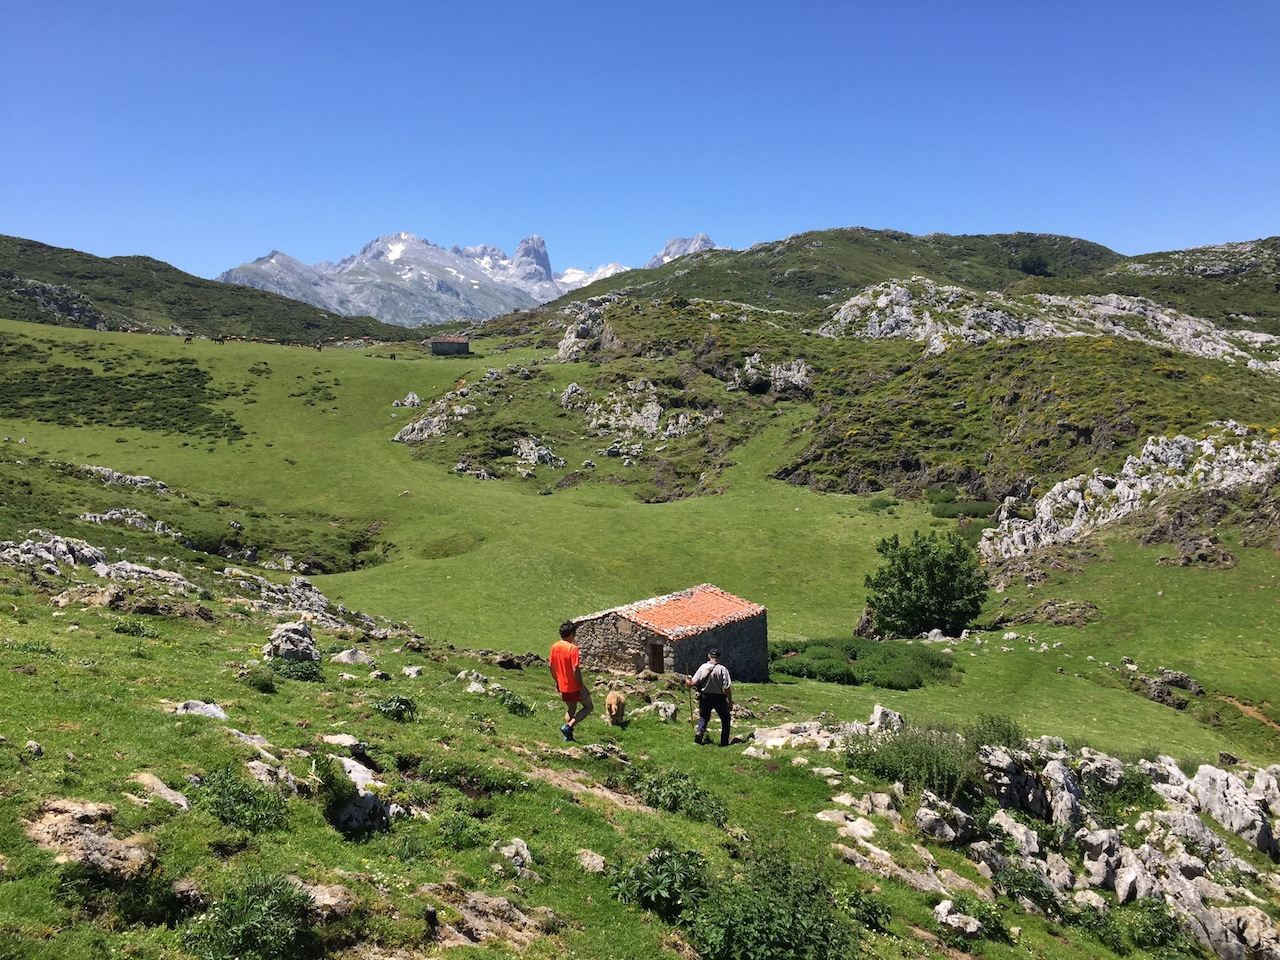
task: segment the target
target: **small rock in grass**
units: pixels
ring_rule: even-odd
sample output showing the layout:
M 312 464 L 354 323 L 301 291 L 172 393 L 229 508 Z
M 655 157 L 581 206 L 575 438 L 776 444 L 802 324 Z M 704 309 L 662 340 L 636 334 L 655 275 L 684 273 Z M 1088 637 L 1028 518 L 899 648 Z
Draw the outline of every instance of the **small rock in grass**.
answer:
M 334 655 L 330 658 L 330 662 L 342 664 L 358 664 L 372 667 L 376 664 L 373 657 L 362 651 L 353 648 L 349 648 Z
M 159 798 L 183 810 L 189 809 L 188 799 L 181 793 L 168 787 L 156 776 L 149 772 L 137 772 L 131 778 L 132 782 L 139 784 L 149 796 Z
M 577 859 L 579 864 L 584 871 L 588 873 L 599 874 L 605 872 L 606 866 L 605 859 L 599 854 L 587 849 L 580 849 L 577 853 Z
M 968 938 L 980 937 L 983 933 L 984 928 L 981 922 L 975 918 L 959 911 L 949 898 L 939 903 L 934 910 L 934 919 L 940 925 L 948 928 Z
M 187 700 L 178 705 L 174 712 L 178 714 L 187 714 L 201 716 L 225 721 L 229 719 L 225 711 L 215 703 L 208 703 L 197 700 Z

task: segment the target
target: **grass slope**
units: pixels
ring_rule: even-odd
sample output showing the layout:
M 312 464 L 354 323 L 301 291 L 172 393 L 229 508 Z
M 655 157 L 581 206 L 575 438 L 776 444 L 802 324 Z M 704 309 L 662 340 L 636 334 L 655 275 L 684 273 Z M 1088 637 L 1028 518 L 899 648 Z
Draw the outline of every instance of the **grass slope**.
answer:
M 346 337 L 368 337 L 383 340 L 412 340 L 412 332 L 365 317 L 344 317 L 270 293 L 198 278 L 152 258 L 137 256 L 102 258 L 21 238 L 0 235 L 0 315 L 33 322 L 77 326 L 105 325 L 114 329 L 181 330 L 207 336 L 234 336 L 290 342 L 310 342 Z
M 194 440 L 176 433 L 120 426 L 107 429 L 5 416 L 0 433 L 29 440 L 27 447 L 7 446 L 9 454 L 102 465 L 156 476 L 200 503 L 233 502 L 236 516 L 325 517 L 354 532 L 376 529 L 381 563 L 314 579 L 333 599 L 415 625 L 437 639 L 465 646 L 541 651 L 554 624 L 571 615 L 709 580 L 769 606 L 772 635 L 789 640 L 846 636 L 862 605 L 862 576 L 875 565 L 874 543 L 882 536 L 923 528 L 952 529 L 955 522 L 930 515 L 925 504 L 820 493 L 768 479 L 806 443 L 801 411 L 782 410 L 733 451 L 721 494 L 645 504 L 621 483 L 587 484 L 541 496 L 545 483 L 484 482 L 461 476 L 388 440 L 411 412 L 390 409 L 389 402 L 412 388 L 424 397 L 437 395 L 497 360 L 521 359 L 518 350 L 498 357 L 389 359 L 384 351 L 335 351 L 319 356 L 305 349 L 234 343 L 223 346 L 0 323 L 0 331 L 53 353 L 115 344 L 130 364 L 190 356 L 221 389 L 253 380 L 253 393 L 213 401 L 245 431 L 242 439 Z M 951 717 L 980 711 L 1015 688 L 1029 699 L 1010 705 L 1035 732 L 1077 731 L 1107 749 L 1143 747 L 1144 733 L 1130 722 L 1133 710 L 1150 710 L 1185 749 L 1217 752 L 1235 738 L 1117 688 L 1057 674 L 1053 658 L 970 657 L 958 687 L 904 693 L 906 707 Z M 1197 575 L 1236 584 L 1236 571 L 1204 572 L 1153 567 L 1158 549 L 1140 550 L 1158 591 Z M 1133 635 L 1174 660 L 1181 643 L 1154 619 Z M 1238 615 L 1271 610 L 1267 595 L 1244 593 Z M 861 712 L 875 698 L 856 689 L 831 692 Z M 1093 630 L 1110 631 L 1109 619 L 1129 608 L 1118 602 L 1099 602 L 1105 617 Z M 333 398 L 319 400 L 310 389 L 322 381 Z M 1088 718 L 1078 710 L 1082 698 L 1099 706 Z M 272 375 L 254 378 L 247 370 L 269 365 Z M 24 533 L 25 515 L 5 535 Z M 1266 729 L 1256 724 L 1259 743 L 1266 743 Z
M 119 616 L 103 610 L 51 609 L 45 588 L 16 572 L 0 572 L 0 856 L 0 943 L 19 943 L 21 960 L 92 959 L 118 951 L 153 959 L 184 957 L 179 930 L 100 912 L 22 832 L 21 823 L 50 794 L 115 803 L 120 830 L 149 836 L 167 880 L 188 875 L 215 898 L 237 884 L 250 865 L 350 887 L 364 904 L 358 937 L 390 951 L 422 945 L 421 884 L 456 875 L 470 886 L 556 909 L 569 925 L 525 956 L 669 957 L 669 927 L 612 899 L 603 878 L 583 874 L 573 859 L 581 846 L 625 864 L 665 837 L 704 852 L 719 871 L 731 869 L 735 831 L 778 840 L 793 858 L 817 858 L 841 892 L 868 888 L 871 879 L 830 858 L 831 831 L 810 815 L 829 804 L 830 789 L 807 771 L 692 745 L 686 729 L 643 718 L 618 731 L 589 720 L 582 739 L 616 744 L 649 769 L 684 771 L 729 804 L 728 831 L 677 814 L 630 811 L 544 783 L 534 768 L 581 774 L 600 783 L 617 774 L 608 762 L 559 754 L 558 709 L 543 669 L 502 673 L 465 657 L 464 647 L 543 652 L 565 616 L 707 580 L 768 605 L 772 637 L 783 642 L 848 636 L 879 536 L 953 524 L 916 503 L 819 492 L 769 479 L 811 441 L 812 402 L 744 399 L 744 430 L 720 471 L 719 494 L 645 504 L 630 484 L 597 482 L 546 493 L 547 482 L 478 482 L 388 440 L 415 413 L 389 407 L 410 389 L 427 399 L 481 377 L 486 367 L 528 362 L 544 349 L 482 341 L 478 358 L 435 358 L 405 347 L 325 352 L 266 344 L 193 342 L 0 322 L 0 376 L 25 384 L 0 406 L 0 540 L 38 524 L 125 550 L 128 557 L 171 556 L 203 584 L 227 561 L 137 532 L 91 527 L 71 518 L 84 510 L 128 505 L 198 533 L 207 548 L 233 519 L 267 552 L 299 543 L 312 555 L 349 558 L 313 580 L 335 602 L 412 624 L 429 639 L 422 655 L 376 639 L 364 645 L 394 679 L 342 681 L 331 663 L 321 684 L 282 680 L 267 694 L 237 678 L 271 626 L 210 599 L 215 624 L 146 616 L 143 637 L 114 632 Z M 739 691 L 763 722 L 820 715 L 863 720 L 878 701 L 921 721 L 963 722 L 994 709 L 1016 716 L 1031 735 L 1054 734 L 1128 756 L 1155 748 L 1193 762 L 1227 750 L 1261 763 L 1280 759 L 1270 684 L 1280 660 L 1272 635 L 1276 565 L 1273 551 L 1233 546 L 1241 563 L 1228 571 L 1158 566 L 1169 547 L 1139 548 L 1118 530 L 1096 563 L 993 598 L 990 615 L 1029 608 L 1052 596 L 1093 601 L 1102 618 L 1084 627 L 1018 627 L 1036 641 L 1002 645 L 1000 628 L 957 646 L 952 680 L 905 691 L 783 678 Z M 369 742 L 390 786 L 432 815 L 355 843 L 325 823 L 314 800 L 287 801 L 288 829 L 251 833 L 227 827 L 202 808 L 183 814 L 122 799 L 132 772 L 146 769 L 195 796 L 186 779 L 253 756 L 212 721 L 168 715 L 160 701 L 193 697 L 222 703 L 235 726 L 286 750 L 321 751 L 320 734 L 345 731 Z M 59 412 L 29 369 L 59 365 L 90 367 L 81 382 L 172 367 L 200 374 L 200 393 L 130 424 L 127 403 L 90 415 L 89 395 L 73 395 Z M 1024 931 L 1018 944 L 989 941 L 974 949 L 992 960 L 1113 956 L 1091 936 L 1003 905 L 999 909 Z M 883 880 L 894 914 L 889 936 L 866 936 L 867 953 L 888 958 L 943 955 L 919 933 L 933 929 L 930 899 Z M 1208 690 L 1183 712 L 1150 702 L 1126 687 L 1119 658 L 1191 672 Z M 49 462 L 100 464 L 164 479 L 174 491 L 165 498 L 91 484 Z M 511 886 L 491 872 L 491 841 L 528 840 L 544 883 Z M 535 707 L 529 717 L 508 713 L 495 698 L 469 696 L 452 677 L 477 666 Z M 374 700 L 395 692 L 418 700 L 418 721 L 397 725 L 373 709 Z M 568 376 L 610 374 L 586 364 L 555 368 L 528 388 L 551 398 Z M 876 839 L 909 861 L 911 840 L 882 824 Z M 971 876 L 973 868 L 954 850 L 933 850 L 941 864 Z M 351 640 L 321 631 L 319 645 L 329 653 Z M 19 744 L 40 740 L 44 758 L 24 758 Z M 354 560 L 374 530 L 377 556 Z M 346 943 L 341 925 L 329 934 L 335 950 Z M 400 675 L 406 664 L 424 668 L 416 680 Z M 738 329 L 734 337 L 790 337 Z M 285 760 L 305 776 L 306 757 Z M 236 428 L 202 432 L 205 421 Z M 474 955 L 507 956 L 495 945 Z

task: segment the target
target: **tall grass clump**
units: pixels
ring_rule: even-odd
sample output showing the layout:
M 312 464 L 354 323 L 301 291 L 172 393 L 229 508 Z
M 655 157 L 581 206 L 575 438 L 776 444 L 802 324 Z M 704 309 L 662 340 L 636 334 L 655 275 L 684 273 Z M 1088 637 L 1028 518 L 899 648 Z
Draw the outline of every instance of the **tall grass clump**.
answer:
M 689 941 L 703 960 L 841 960 L 853 954 L 856 943 L 855 927 L 817 866 L 792 860 L 782 849 L 766 848 L 749 850 L 742 872 L 717 883 L 694 912 L 688 927 Z
M 244 778 L 230 767 L 212 771 L 205 777 L 194 797 L 195 805 L 207 811 L 224 824 L 253 833 L 281 829 L 288 825 L 288 812 L 285 798 L 280 792 Z
M 623 784 L 649 806 L 684 815 L 691 819 L 723 827 L 728 817 L 728 807 L 720 797 L 708 790 L 686 773 L 669 769 L 642 771 L 630 770 Z
M 956 730 L 910 725 L 885 737 L 854 737 L 846 745 L 846 762 L 853 771 L 890 782 L 900 782 L 910 791 L 929 790 L 950 801 L 975 798 L 982 792 L 981 765 L 977 756 L 977 747 Z
M 183 935 L 184 946 L 199 960 L 300 960 L 318 953 L 317 939 L 310 922 L 311 900 L 307 893 L 284 877 L 253 871 L 187 926 Z

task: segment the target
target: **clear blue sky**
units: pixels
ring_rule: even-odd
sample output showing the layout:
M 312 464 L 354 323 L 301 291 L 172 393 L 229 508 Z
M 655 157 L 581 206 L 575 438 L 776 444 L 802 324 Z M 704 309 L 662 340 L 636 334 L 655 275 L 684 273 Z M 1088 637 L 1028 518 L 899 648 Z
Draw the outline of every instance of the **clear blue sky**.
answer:
M 723 245 L 742 246 L 814 228 L 855 224 L 923 232 L 1047 231 L 1084 236 L 1129 253 L 1280 234 L 1280 2 L 759 3 L 741 2 L 356 4 L 352 3 L 0 2 L 0 230 L 102 254 L 146 253 L 207 276 L 278 247 L 308 262 L 345 256 L 376 235 L 405 229 L 441 243 L 514 243 L 527 232 L 545 235 L 555 268 L 645 260 L 670 236 L 705 230 Z

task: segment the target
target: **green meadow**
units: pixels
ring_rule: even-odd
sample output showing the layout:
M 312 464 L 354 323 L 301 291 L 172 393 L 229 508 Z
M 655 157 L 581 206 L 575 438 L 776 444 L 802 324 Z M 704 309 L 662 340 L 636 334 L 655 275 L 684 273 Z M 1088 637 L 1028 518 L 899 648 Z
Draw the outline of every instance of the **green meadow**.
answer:
M 684 771 L 729 811 L 722 827 L 675 812 L 638 810 L 546 780 L 560 774 L 615 788 L 624 772 L 616 762 L 561 750 L 559 705 L 543 668 L 505 672 L 467 656 L 475 648 L 543 653 L 565 617 L 707 581 L 768 606 L 771 638 L 787 642 L 849 637 L 881 536 L 958 525 L 931 513 L 928 502 L 819 492 L 771 478 L 812 441 L 815 405 L 803 400 L 733 424 L 714 493 L 650 503 L 615 463 L 584 482 L 558 489 L 559 472 L 539 466 L 537 479 L 483 481 L 453 474 L 447 457 L 423 455 L 389 438 L 418 412 L 390 407 L 411 389 L 427 400 L 548 351 L 502 339 L 478 340 L 475 358 L 438 359 L 411 345 L 336 350 L 114 334 L 0 321 L 0 362 L 6 401 L 0 412 L 0 539 L 20 539 L 35 526 L 123 549 L 133 559 L 175 557 L 198 583 L 214 587 L 225 561 L 147 535 L 77 522 L 78 512 L 125 504 L 214 542 L 234 520 L 269 556 L 294 549 L 328 571 L 310 577 L 334 602 L 411 626 L 426 638 L 423 653 L 384 639 L 363 645 L 392 680 L 339 680 L 340 665 L 325 662 L 320 682 L 276 679 L 273 692 L 250 685 L 245 676 L 272 624 L 208 595 L 214 623 L 150 616 L 136 632 L 111 610 L 50 607 L 47 595 L 65 583 L 35 584 L 10 568 L 0 578 L 0 875 L 0 958 L 187 957 L 181 923 L 135 921 L 77 889 L 20 827 L 47 795 L 114 803 L 119 832 L 146 835 L 166 880 L 188 877 L 215 899 L 236 886 L 252 867 L 350 887 L 358 910 L 327 933 L 327 949 L 417 950 L 427 944 L 419 885 L 446 879 L 555 910 L 567 924 L 524 955 L 635 958 L 678 955 L 672 929 L 651 914 L 616 902 L 604 876 L 583 873 L 575 859 L 581 847 L 628 865 L 664 839 L 704 852 L 715 870 L 732 874 L 741 837 L 769 838 L 820 868 L 840 895 L 875 887 L 893 910 L 887 932 L 861 934 L 866 956 L 957 956 L 931 932 L 934 898 L 857 871 L 829 855 L 835 831 L 812 815 L 830 805 L 831 787 L 803 767 L 692 744 L 682 690 L 678 723 L 640 716 L 621 729 L 588 719 L 578 739 L 620 748 L 640 771 Z M 1258 763 L 1280 761 L 1274 688 L 1280 665 L 1274 633 L 1278 568 L 1272 551 L 1231 545 L 1241 560 L 1233 570 L 1197 570 L 1156 565 L 1167 548 L 1145 548 L 1121 530 L 1102 538 L 1095 562 L 993 596 L 974 636 L 955 645 L 949 678 L 910 691 L 783 678 L 742 688 L 737 698 L 755 714 L 738 728 L 815 718 L 865 719 L 878 702 L 916 721 L 960 726 L 980 714 L 1008 714 L 1030 735 L 1051 734 L 1130 758 L 1168 752 L 1190 766 L 1228 751 Z M 198 799 L 188 780 L 254 757 L 215 720 L 167 714 L 164 702 L 194 698 L 220 703 L 234 726 L 286 750 L 325 751 L 320 735 L 346 731 L 365 741 L 395 795 L 430 812 L 365 839 L 346 839 L 326 822 L 315 799 L 288 798 L 285 826 L 254 831 L 225 824 L 198 801 L 189 813 L 123 801 L 132 773 L 146 769 Z M 1021 935 L 965 947 L 982 958 L 1114 956 L 1094 936 L 1000 901 L 998 908 Z M 1207 689 L 1179 712 L 1129 690 L 1123 656 L 1147 671 L 1185 669 Z M 1051 598 L 1089 600 L 1102 616 L 1083 627 L 1019 626 L 1013 641 L 993 621 Z M 161 478 L 174 492 L 164 496 L 100 486 L 55 465 L 96 464 Z M 492 843 L 525 838 L 543 882 L 516 883 L 493 872 Z M 495 697 L 467 694 L 455 674 L 476 668 L 509 689 L 529 710 L 512 712 Z M 876 842 L 910 863 L 913 840 L 878 816 Z M 140 376 L 164 387 L 139 428 L 130 383 Z M 392 693 L 414 698 L 416 720 L 397 724 L 372 706 Z M 584 368 L 554 366 L 536 389 L 552 397 Z M 955 850 L 929 845 L 940 864 L 976 880 L 972 863 Z M 351 641 L 317 630 L 326 655 Z M 26 739 L 41 742 L 43 758 L 23 754 Z M 508 956 L 494 943 L 468 956 Z M 585 436 L 566 455 L 591 455 Z M 308 761 L 287 761 L 301 779 Z

